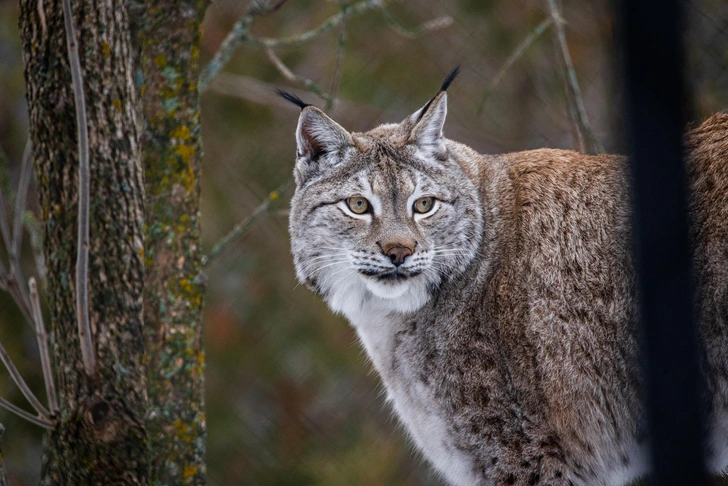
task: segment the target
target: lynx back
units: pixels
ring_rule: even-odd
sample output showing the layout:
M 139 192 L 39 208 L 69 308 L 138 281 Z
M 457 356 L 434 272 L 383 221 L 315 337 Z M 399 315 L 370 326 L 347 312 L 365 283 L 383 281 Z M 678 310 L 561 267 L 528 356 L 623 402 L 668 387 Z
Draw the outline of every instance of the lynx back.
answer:
M 589 156 L 569 151 L 544 149 L 496 156 L 483 155 L 442 135 L 447 111 L 447 88 L 457 72 L 451 74 L 433 99 L 399 124 L 384 124 L 365 133 L 350 133 L 318 109 L 289 94 L 283 95 L 302 108 L 297 129 L 296 192 L 291 202 L 290 227 L 292 252 L 298 278 L 351 322 L 387 390 L 387 396 L 414 443 L 446 480 L 455 485 L 622 485 L 646 473 L 646 438 L 641 409 L 641 377 L 637 357 L 634 272 L 630 254 L 629 184 L 623 158 L 609 155 Z M 691 152 L 691 204 L 707 374 L 712 393 L 710 446 L 705 452 L 711 467 L 718 472 L 728 465 L 728 357 L 728 203 L 728 115 L 717 115 L 687 136 Z

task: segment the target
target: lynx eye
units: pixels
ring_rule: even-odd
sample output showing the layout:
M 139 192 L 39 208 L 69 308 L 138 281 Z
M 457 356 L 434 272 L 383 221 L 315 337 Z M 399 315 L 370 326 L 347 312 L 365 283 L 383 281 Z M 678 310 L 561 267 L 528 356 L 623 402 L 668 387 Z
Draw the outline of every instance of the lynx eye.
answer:
M 356 214 L 364 214 L 370 211 L 370 205 L 368 200 L 361 196 L 355 196 L 346 200 L 346 204 L 351 211 Z
M 432 197 L 423 197 L 414 201 L 413 206 L 413 212 L 423 214 L 430 212 L 434 206 L 435 199 Z

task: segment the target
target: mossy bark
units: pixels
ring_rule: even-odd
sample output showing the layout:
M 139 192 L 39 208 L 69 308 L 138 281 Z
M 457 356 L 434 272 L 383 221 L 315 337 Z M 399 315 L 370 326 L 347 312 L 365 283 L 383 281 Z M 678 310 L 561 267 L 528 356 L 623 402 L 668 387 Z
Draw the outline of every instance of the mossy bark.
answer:
M 205 484 L 206 423 L 204 411 L 204 354 L 201 343 L 201 313 L 204 282 L 202 278 L 199 217 L 200 189 L 201 134 L 198 90 L 200 26 L 207 4 L 206 0 L 166 1 L 139 3 L 134 5 L 135 34 L 143 77 L 143 108 L 145 123 L 143 146 L 147 201 L 147 224 L 145 232 L 146 264 L 145 311 L 145 343 L 149 366 L 148 383 L 150 400 L 147 424 L 150 442 L 152 477 L 156 485 Z
M 45 442 L 41 484 L 86 485 L 113 484 L 147 484 L 149 471 L 145 419 L 147 408 L 146 372 L 143 345 L 143 175 L 138 134 L 139 109 L 132 74 L 130 30 L 125 2 L 118 0 L 90 0 L 72 2 L 85 88 L 91 164 L 89 311 L 99 369 L 95 376 L 87 376 L 82 365 L 75 313 L 75 273 L 78 163 L 76 119 L 61 0 L 21 0 L 21 28 L 33 155 L 37 171 L 37 185 L 45 230 L 44 251 L 48 269 L 48 294 L 60 406 L 55 426 Z

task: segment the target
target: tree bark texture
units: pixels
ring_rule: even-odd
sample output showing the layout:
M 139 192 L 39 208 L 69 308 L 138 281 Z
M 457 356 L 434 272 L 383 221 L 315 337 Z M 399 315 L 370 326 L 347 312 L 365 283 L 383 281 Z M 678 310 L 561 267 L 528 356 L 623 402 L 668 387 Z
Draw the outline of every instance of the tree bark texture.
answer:
M 54 430 L 50 431 L 44 450 L 42 484 L 66 485 L 147 484 L 149 471 L 145 422 L 147 398 L 143 343 L 143 175 L 138 137 L 138 103 L 132 76 L 132 53 L 126 3 L 119 0 L 90 0 L 71 2 L 78 39 L 87 109 L 91 173 L 89 311 L 99 369 L 95 376 L 87 376 L 82 365 L 75 313 L 75 264 L 77 229 L 78 160 L 76 119 L 61 0 L 20 0 L 22 37 L 31 136 L 42 216 L 45 226 L 44 250 L 48 273 L 48 295 L 60 407 Z
M 201 134 L 198 90 L 200 27 L 207 4 L 206 0 L 163 1 L 147 3 L 139 2 L 133 7 L 136 36 L 144 82 L 142 90 L 145 127 L 142 139 L 147 197 L 145 243 L 146 282 L 145 287 L 145 346 L 148 358 L 148 387 L 150 400 L 147 424 L 150 443 L 151 474 L 155 484 L 205 484 L 206 422 L 204 411 L 204 354 L 201 343 L 201 315 L 204 280 L 202 276 L 199 215 L 200 189 Z

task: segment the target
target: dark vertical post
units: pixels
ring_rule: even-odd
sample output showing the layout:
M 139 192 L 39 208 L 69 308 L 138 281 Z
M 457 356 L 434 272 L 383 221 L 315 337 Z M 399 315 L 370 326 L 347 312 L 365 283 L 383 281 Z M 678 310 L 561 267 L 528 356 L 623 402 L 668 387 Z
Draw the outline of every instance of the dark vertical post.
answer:
M 693 314 L 685 171 L 683 160 L 682 135 L 686 120 L 686 100 L 683 79 L 683 54 L 681 38 L 682 5 L 676 0 L 620 0 L 625 66 L 627 130 L 633 181 L 636 270 L 638 275 L 643 357 L 647 381 L 646 400 L 652 452 L 653 485 L 707 485 L 702 456 L 703 435 L 700 397 L 703 387 L 699 371 L 697 337 Z

